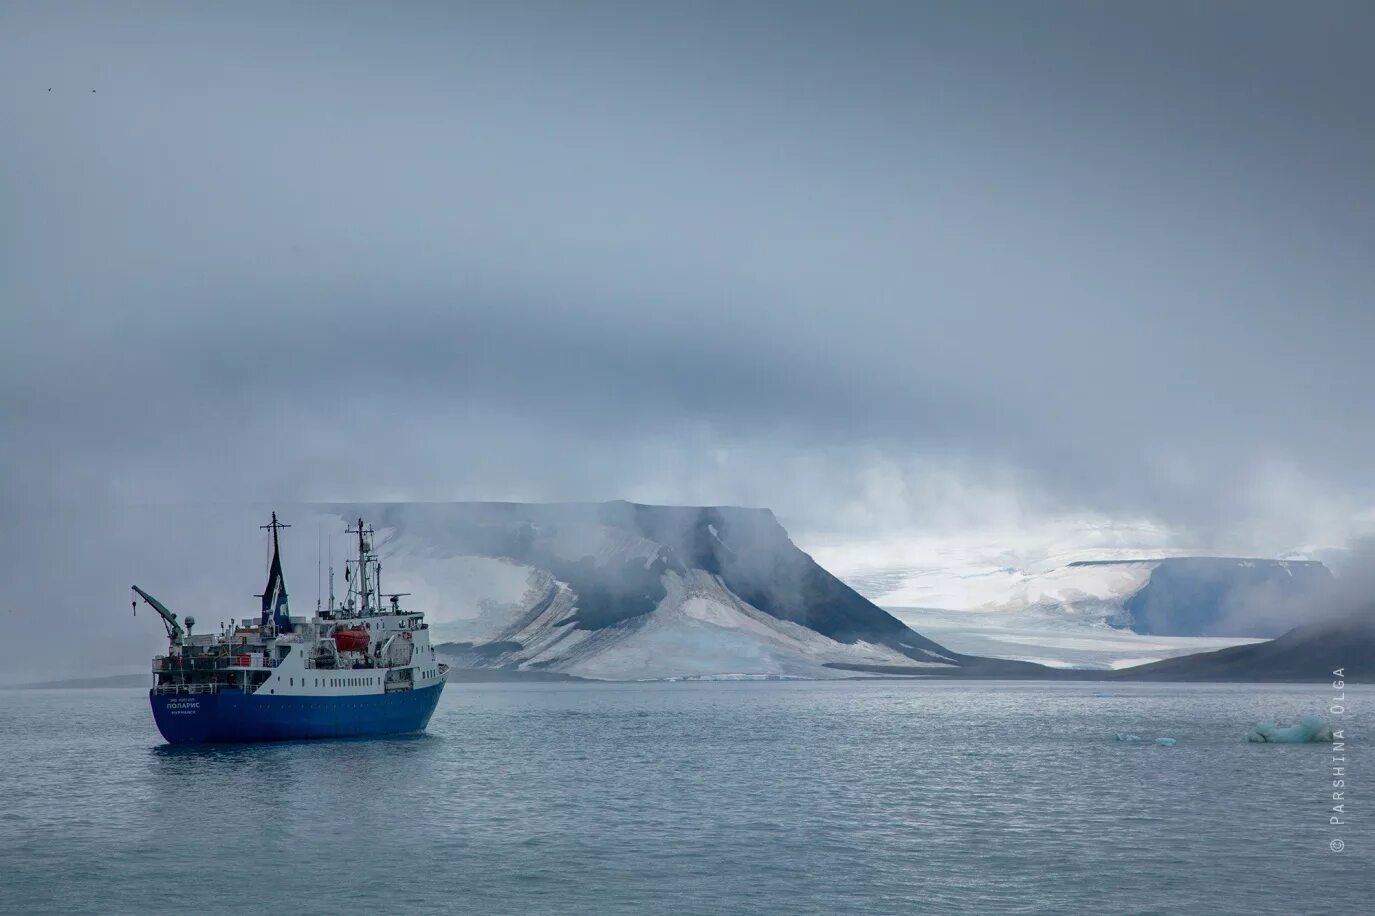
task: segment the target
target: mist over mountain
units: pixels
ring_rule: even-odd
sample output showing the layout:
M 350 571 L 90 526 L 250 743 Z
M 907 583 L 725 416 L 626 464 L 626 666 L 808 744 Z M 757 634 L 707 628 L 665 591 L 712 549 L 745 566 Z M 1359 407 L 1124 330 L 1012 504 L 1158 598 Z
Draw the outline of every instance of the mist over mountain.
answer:
M 458 665 L 476 668 L 554 671 L 582 676 L 621 679 L 672 677 L 835 677 L 835 664 L 904 665 L 940 670 L 958 668 L 959 657 L 914 631 L 855 592 L 796 547 L 771 512 L 765 509 L 668 507 L 614 502 L 587 504 L 480 503 L 331 506 L 341 517 L 364 516 L 381 532 L 384 563 L 408 589 L 440 603 L 442 653 Z M 461 594 L 468 606 L 466 618 L 443 604 Z
M 948 625 L 927 632 L 921 618 L 899 610 L 902 621 L 856 592 L 798 548 L 771 512 L 760 509 L 664 507 L 617 502 L 568 504 L 420 503 L 281 504 L 275 507 L 294 526 L 283 532 L 283 554 L 293 614 L 328 601 L 328 567 L 339 570 L 351 540 L 342 529 L 360 516 L 377 527 L 384 592 L 405 592 L 404 605 L 421 610 L 453 662 L 479 672 L 525 671 L 611 679 L 678 677 L 837 677 L 863 673 L 1013 676 L 1048 676 L 1030 661 L 1104 668 L 1142 662 L 1188 649 L 1187 637 L 1139 637 L 1103 624 L 1104 616 L 1142 589 L 1146 564 L 1067 565 L 1038 577 L 1027 595 L 1059 602 L 1030 614 L 1027 610 L 969 614 L 983 621 L 1026 617 L 1027 632 L 994 630 L 966 645 Z M 42 648 L 54 626 L 73 635 L 58 651 L 36 650 L 7 665 L 0 684 L 146 671 L 146 659 L 163 646 L 162 628 L 145 614 L 131 616 L 127 587 L 134 580 L 204 626 L 256 614 L 267 558 L 258 529 L 273 506 L 234 505 L 141 508 L 103 514 L 98 525 L 77 526 L 61 518 L 15 543 L 11 557 L 16 567 L 41 568 L 44 559 L 78 550 L 87 561 L 64 570 L 61 590 L 50 576 L 17 576 L 13 593 L 19 613 L 9 618 L 17 639 Z M 1338 568 L 1330 598 L 1275 602 L 1290 618 L 1310 622 L 1347 616 L 1375 595 L 1368 545 Z M 1112 600 L 1094 610 L 1095 594 Z
M 1334 581 L 1331 573 L 1321 562 L 1215 557 L 1179 557 L 1150 562 L 1122 561 L 1082 561 L 1070 565 L 1078 569 L 1125 565 L 1145 568 L 1148 573 L 1142 586 L 1122 598 L 1119 610 L 1108 622 L 1144 634 L 1180 636 L 1277 636 L 1302 619 L 1304 611 L 1314 600 L 1330 594 Z

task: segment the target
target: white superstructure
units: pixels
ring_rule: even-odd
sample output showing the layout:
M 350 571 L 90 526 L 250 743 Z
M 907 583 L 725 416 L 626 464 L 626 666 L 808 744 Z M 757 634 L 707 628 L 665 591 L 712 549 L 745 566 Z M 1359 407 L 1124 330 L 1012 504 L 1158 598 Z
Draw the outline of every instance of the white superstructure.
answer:
M 372 548 L 373 529 L 360 521 L 347 532 L 358 536 L 358 556 L 347 561 L 345 577 L 350 584 L 343 602 L 336 605 L 334 598 L 312 618 L 289 616 L 277 541 L 278 521 L 274 512 L 270 526 L 274 552 L 260 619 L 244 619 L 215 633 L 191 634 L 194 618 L 186 617 L 184 629 L 174 614 L 141 589 L 134 590 L 164 618 L 169 638 L 169 652 L 153 660 L 153 672 L 158 675 L 156 694 L 201 693 L 231 690 L 260 696 L 343 697 L 425 689 L 443 682 L 447 666 L 437 661 L 423 614 L 400 607 L 404 593 L 380 594 L 380 563 Z

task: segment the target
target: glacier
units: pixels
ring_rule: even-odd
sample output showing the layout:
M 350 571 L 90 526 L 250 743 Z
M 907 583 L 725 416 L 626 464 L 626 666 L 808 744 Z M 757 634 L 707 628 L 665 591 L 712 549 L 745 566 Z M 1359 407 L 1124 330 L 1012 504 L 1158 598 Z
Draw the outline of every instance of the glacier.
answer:
M 1008 659 L 1059 668 L 1117 670 L 1184 655 L 1264 642 L 1261 638 L 1225 637 L 1185 637 L 1142 635 L 1092 619 L 1084 619 L 1043 608 L 991 613 L 884 606 L 907 625 L 960 654 Z
M 1055 667 L 1119 668 L 1265 640 L 1306 621 L 1309 609 L 1320 606 L 1336 581 L 1325 565 L 1313 560 L 1191 556 L 1157 547 L 1134 548 L 1109 541 L 1110 547 L 1070 549 L 1059 543 L 1047 551 L 991 545 L 919 542 L 913 545 L 915 563 L 891 566 L 902 558 L 877 551 L 872 557 L 850 549 L 822 549 L 844 580 L 906 622 L 958 652 L 1032 662 Z

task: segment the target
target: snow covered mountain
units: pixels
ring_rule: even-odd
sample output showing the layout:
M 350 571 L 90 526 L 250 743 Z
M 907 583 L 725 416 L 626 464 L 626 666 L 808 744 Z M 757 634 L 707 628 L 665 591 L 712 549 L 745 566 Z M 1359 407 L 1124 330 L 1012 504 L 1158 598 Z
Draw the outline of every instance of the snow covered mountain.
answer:
M 836 666 L 900 666 L 953 674 L 965 662 L 865 599 L 798 550 L 771 512 L 759 509 L 663 507 L 616 502 L 596 504 L 397 504 L 329 507 L 342 519 L 364 516 L 376 526 L 384 568 L 384 589 L 410 592 L 410 604 L 430 610 L 441 652 L 455 665 L 477 668 L 556 672 L 602 679 L 854 676 Z

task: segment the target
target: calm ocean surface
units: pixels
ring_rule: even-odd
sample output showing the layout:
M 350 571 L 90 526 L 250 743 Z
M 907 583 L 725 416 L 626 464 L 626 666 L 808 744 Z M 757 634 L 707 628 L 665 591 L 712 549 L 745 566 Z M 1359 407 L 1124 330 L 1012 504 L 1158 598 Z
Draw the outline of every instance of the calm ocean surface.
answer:
M 436 913 L 1277 913 L 1375 913 L 1375 752 L 1368 740 L 1375 688 L 1347 689 L 1349 826 L 1329 827 L 1331 746 L 1249 746 L 1243 739 L 1254 720 L 1324 712 L 1331 687 L 874 682 L 563 685 L 450 684 L 426 735 L 389 739 L 187 749 L 164 746 L 153 725 L 144 693 L 133 690 L 0 691 L 0 913 Z M 1118 744 L 1116 731 L 1179 738 L 1175 748 Z

